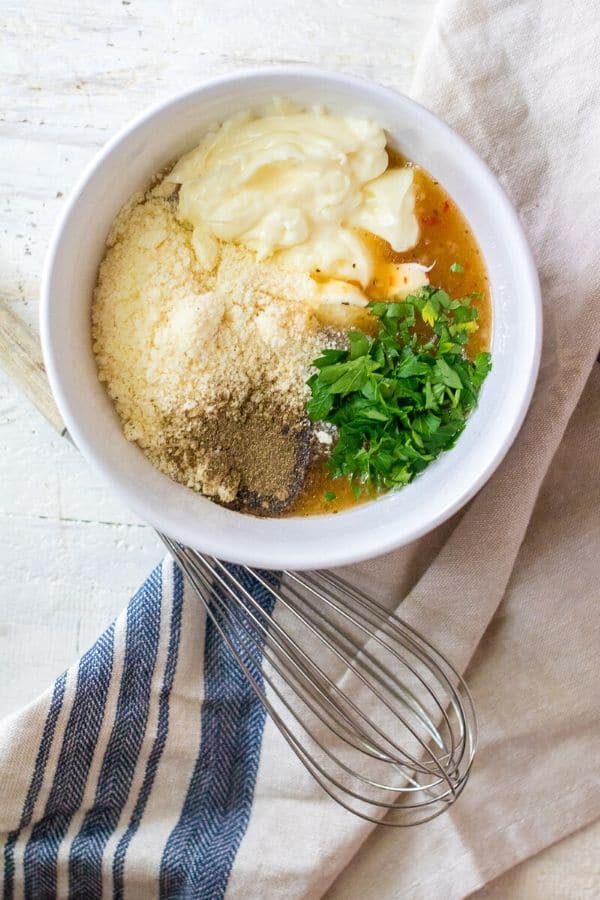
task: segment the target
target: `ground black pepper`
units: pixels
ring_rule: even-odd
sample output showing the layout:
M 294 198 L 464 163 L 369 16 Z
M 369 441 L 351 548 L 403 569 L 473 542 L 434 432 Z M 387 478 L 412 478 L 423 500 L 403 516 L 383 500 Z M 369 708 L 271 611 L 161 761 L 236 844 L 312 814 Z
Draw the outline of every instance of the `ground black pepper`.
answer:
M 250 396 L 239 407 L 225 401 L 209 417 L 199 410 L 191 410 L 165 418 L 163 455 L 169 460 L 170 475 L 185 485 L 202 466 L 206 493 L 210 494 L 209 485 L 213 484 L 220 489 L 226 488 L 235 498 L 229 505 L 236 509 L 261 515 L 281 514 L 294 502 L 301 488 L 311 454 L 312 434 L 308 420 L 291 409 L 279 398 L 261 398 L 260 402 Z

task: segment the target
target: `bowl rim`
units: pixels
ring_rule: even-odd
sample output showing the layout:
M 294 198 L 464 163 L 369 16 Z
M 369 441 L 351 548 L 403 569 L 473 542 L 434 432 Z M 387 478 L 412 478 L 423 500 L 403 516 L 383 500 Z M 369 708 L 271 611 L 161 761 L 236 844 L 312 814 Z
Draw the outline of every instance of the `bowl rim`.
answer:
M 56 222 L 48 247 L 41 277 L 39 319 L 44 364 L 56 403 L 67 427 L 67 431 L 84 456 L 134 512 L 150 525 L 189 546 L 197 546 L 198 542 L 187 527 L 174 527 L 170 519 L 146 501 L 142 491 L 126 488 L 81 429 L 62 390 L 59 362 L 51 336 L 52 299 L 52 275 L 59 255 L 64 231 L 78 203 L 80 195 L 89 180 L 122 141 L 150 120 L 184 101 L 211 89 L 259 79 L 309 76 L 308 80 L 318 78 L 363 92 L 374 92 L 393 103 L 399 101 L 447 132 L 486 184 L 509 221 L 520 250 L 526 275 L 528 293 L 533 305 L 531 354 L 518 409 L 498 446 L 470 485 L 425 522 L 403 529 L 401 536 L 393 529 L 373 547 L 368 541 L 362 545 L 350 542 L 334 551 L 321 547 L 300 553 L 281 551 L 280 544 L 265 553 L 230 547 L 224 555 L 222 541 L 204 533 L 202 551 L 237 563 L 275 568 L 311 569 L 346 565 L 382 555 L 418 539 L 440 525 L 460 509 L 481 489 L 498 467 L 513 443 L 525 419 L 534 390 L 540 365 L 543 325 L 541 292 L 535 263 L 522 226 L 515 210 L 495 175 L 464 138 L 443 120 L 416 101 L 400 92 L 367 79 L 324 68 L 299 63 L 280 66 L 265 66 L 238 70 L 200 81 L 185 90 L 174 93 L 147 108 L 120 128 L 94 155 L 76 181 Z

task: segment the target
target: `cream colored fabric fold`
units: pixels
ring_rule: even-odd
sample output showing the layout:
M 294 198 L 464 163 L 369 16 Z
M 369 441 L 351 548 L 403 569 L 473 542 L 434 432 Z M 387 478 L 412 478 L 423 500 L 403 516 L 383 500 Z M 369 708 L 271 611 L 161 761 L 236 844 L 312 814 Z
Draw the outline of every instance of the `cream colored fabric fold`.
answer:
M 531 409 L 519 437 L 498 472 L 464 512 L 441 531 L 393 556 L 361 567 L 355 574 L 361 580 L 378 579 L 392 606 L 409 589 L 400 614 L 421 629 L 467 672 L 481 717 L 481 746 L 471 785 L 450 814 L 422 828 L 401 833 L 378 828 L 326 896 L 330 897 L 463 897 L 523 859 L 600 815 L 600 652 L 600 441 L 599 372 L 590 373 L 600 345 L 600 186 L 596 156 L 600 138 L 600 20 L 589 3 L 459 1 L 441 3 L 418 68 L 413 95 L 455 127 L 486 160 L 502 182 L 519 213 L 534 252 L 543 291 L 545 335 L 541 371 Z M 562 447 L 556 452 L 588 376 L 589 383 Z
M 600 365 L 596 365 L 545 481 L 502 601 L 466 672 L 480 718 L 480 744 L 471 780 L 457 804 L 448 813 L 424 827 L 398 832 L 380 827 L 375 830 L 327 894 L 328 898 L 376 897 L 380 900 L 391 898 L 463 898 L 509 868 L 600 815 L 600 657 L 599 558 L 600 460 Z M 460 611 L 466 615 L 461 627 L 465 633 L 480 621 L 476 607 L 463 608 L 460 600 L 448 598 L 455 617 L 446 620 L 450 633 L 459 626 Z M 482 611 L 487 599 L 482 588 Z

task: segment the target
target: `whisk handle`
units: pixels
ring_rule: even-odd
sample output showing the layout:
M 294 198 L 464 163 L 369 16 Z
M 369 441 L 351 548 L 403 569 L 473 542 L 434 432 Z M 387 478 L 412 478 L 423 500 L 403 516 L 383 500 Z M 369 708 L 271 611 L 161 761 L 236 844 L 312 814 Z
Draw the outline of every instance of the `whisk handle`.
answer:
M 29 327 L 10 308 L 6 303 L 0 301 L 0 366 L 23 393 L 62 437 L 66 432 L 66 426 L 54 401 L 45 370 L 38 339 Z

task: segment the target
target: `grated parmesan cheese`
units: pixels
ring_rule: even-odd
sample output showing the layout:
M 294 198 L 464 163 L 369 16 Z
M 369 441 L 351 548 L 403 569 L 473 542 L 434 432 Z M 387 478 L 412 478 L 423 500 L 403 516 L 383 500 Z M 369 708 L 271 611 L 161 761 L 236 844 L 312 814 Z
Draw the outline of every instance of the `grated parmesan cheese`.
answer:
M 221 448 L 200 445 L 190 438 L 190 422 L 235 412 L 248 403 L 276 403 L 293 422 L 303 417 L 310 363 L 325 343 L 324 332 L 307 299 L 315 287 L 309 276 L 286 270 L 268 261 L 257 262 L 254 252 L 232 244 L 221 243 L 218 264 L 209 273 L 199 266 L 193 249 L 191 229 L 176 218 L 176 197 L 166 195 L 165 182 L 145 195 L 137 195 L 121 210 L 110 232 L 93 299 L 92 316 L 93 347 L 100 375 L 122 421 L 125 437 L 137 443 L 159 469 L 188 486 L 228 503 L 235 500 L 241 485 L 241 473 L 219 467 Z M 186 452 L 176 452 L 179 429 Z

